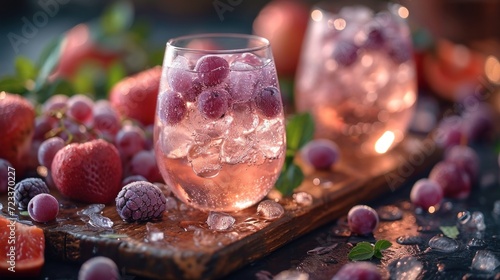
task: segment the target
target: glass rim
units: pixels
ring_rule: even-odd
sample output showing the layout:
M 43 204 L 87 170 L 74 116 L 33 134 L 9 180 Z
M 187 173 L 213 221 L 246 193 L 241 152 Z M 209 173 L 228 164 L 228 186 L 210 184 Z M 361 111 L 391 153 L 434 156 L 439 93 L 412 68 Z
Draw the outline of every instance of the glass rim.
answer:
M 335 2 L 325 1 L 327 0 L 322 0 L 312 5 L 311 10 L 312 11 L 317 9 L 324 13 L 328 14 L 331 16 L 335 16 L 339 12 L 340 8 L 348 6 L 362 6 L 366 7 L 370 9 L 376 13 L 382 11 L 387 10 L 391 11 L 391 7 L 395 5 L 406 7 L 403 4 L 392 1 L 388 1 L 376 2 L 368 0 L 354 0 L 356 1 L 348 0 L 340 0 Z
M 216 54 L 238 53 L 249 52 L 254 52 L 264 50 L 270 47 L 270 41 L 267 39 L 261 36 L 251 34 L 237 33 L 199 33 L 197 34 L 193 34 L 180 36 L 169 39 L 166 44 L 166 47 L 178 51 L 195 53 Z M 263 44 L 252 47 L 240 48 L 234 48 L 220 49 L 210 50 L 198 48 L 191 48 L 183 46 L 178 46 L 174 43 L 184 40 L 193 40 L 196 39 L 245 39 L 249 41 L 255 41 Z

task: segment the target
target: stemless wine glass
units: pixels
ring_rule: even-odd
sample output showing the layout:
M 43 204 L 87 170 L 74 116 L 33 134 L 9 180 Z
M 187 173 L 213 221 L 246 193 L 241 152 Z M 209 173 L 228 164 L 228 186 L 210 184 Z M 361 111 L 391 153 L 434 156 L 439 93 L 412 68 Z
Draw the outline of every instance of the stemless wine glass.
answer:
M 200 34 L 175 38 L 167 41 L 157 106 L 154 137 L 157 162 L 163 178 L 180 200 L 198 209 L 209 211 L 237 211 L 248 207 L 258 202 L 273 188 L 282 168 L 286 143 L 283 108 L 275 66 L 268 40 L 257 36 L 241 34 Z
M 332 139 L 341 147 L 342 153 L 359 157 L 385 153 L 403 139 L 412 116 L 416 99 L 416 75 L 412 52 L 412 43 L 409 29 L 405 19 L 408 15 L 408 9 L 398 4 L 386 3 L 381 7 L 374 7 L 374 1 L 356 1 L 336 1 L 332 3 L 323 2 L 313 7 L 304 43 L 296 79 L 295 103 L 298 111 L 312 111 L 316 124 L 315 137 Z

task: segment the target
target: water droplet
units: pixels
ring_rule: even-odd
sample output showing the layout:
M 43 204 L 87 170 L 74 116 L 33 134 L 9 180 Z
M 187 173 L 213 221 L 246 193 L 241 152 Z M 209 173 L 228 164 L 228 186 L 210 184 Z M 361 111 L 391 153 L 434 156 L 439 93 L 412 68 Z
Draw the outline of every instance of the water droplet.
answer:
M 471 217 L 470 213 L 467 211 L 462 211 L 457 214 L 457 220 L 459 224 L 463 225 L 467 223 Z
M 235 218 L 228 214 L 220 212 L 210 212 L 207 218 L 206 223 L 212 231 L 213 230 L 222 231 L 227 230 L 231 228 L 235 222 Z
M 299 192 L 294 194 L 293 195 L 294 201 L 298 204 L 302 206 L 309 206 L 311 205 L 313 201 L 313 197 L 308 193 L 304 192 Z
M 257 214 L 267 219 L 276 219 L 280 217 L 284 214 L 284 209 L 282 205 L 278 203 L 273 200 L 264 200 L 258 204 L 257 210 Z
M 164 240 L 164 232 L 160 230 L 157 226 L 152 223 L 148 222 L 146 225 L 146 236 L 145 241 L 148 242 L 158 242 Z
M 443 236 L 437 235 L 430 239 L 428 243 L 429 247 L 437 251 L 447 253 L 451 253 L 456 251 L 459 249 L 459 245 L 457 241 L 453 239 Z

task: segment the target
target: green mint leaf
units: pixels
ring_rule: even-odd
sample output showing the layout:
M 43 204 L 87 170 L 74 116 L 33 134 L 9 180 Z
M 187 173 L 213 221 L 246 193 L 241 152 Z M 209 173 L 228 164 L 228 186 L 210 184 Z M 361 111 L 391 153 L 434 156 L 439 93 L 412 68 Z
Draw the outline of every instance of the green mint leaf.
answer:
M 0 79 L 0 92 L 5 91 L 11 93 L 15 93 L 22 94 L 26 92 L 25 84 L 24 80 L 18 77 L 4 77 Z
M 31 60 L 26 57 L 22 56 L 17 56 L 15 59 L 15 67 L 17 75 L 19 78 L 25 81 L 31 79 L 35 78 L 36 74 L 36 68 L 34 64 Z
M 314 130 L 314 121 L 310 113 L 302 113 L 291 116 L 287 121 L 286 129 L 287 139 L 287 146 L 289 150 L 297 152 L 302 147 L 313 138 Z
M 349 259 L 354 261 L 367 260 L 372 258 L 374 254 L 374 246 L 368 242 L 361 242 L 356 245 L 356 246 L 352 248 L 348 255 Z
M 386 240 L 382 240 L 384 239 L 377 241 L 374 246 L 374 256 L 380 259 L 383 257 L 382 252 L 382 251 L 387 249 L 392 246 L 392 243 Z
M 44 85 L 48 82 L 48 78 L 56 66 L 58 65 L 61 54 L 62 39 L 60 38 L 52 47 L 46 56 L 42 61 L 40 65 L 40 69 L 35 83 L 34 93 L 40 91 Z
M 116 62 L 111 65 L 107 71 L 107 88 L 106 92 L 110 92 L 113 86 L 127 75 L 125 67 L 120 62 Z
M 106 9 L 104 13 L 101 17 L 101 27 L 105 34 L 116 34 L 125 31 L 130 28 L 133 22 L 134 18 L 134 12 L 133 5 L 128 1 L 117 1 Z
M 443 233 L 446 236 L 450 238 L 455 239 L 458 237 L 459 233 L 458 228 L 455 226 L 440 226 L 439 228 Z
M 298 187 L 302 182 L 304 178 L 304 175 L 300 167 L 296 165 L 293 161 L 288 160 L 289 164 L 283 168 L 281 173 L 275 185 L 276 189 L 284 195 L 291 195 L 294 189 Z

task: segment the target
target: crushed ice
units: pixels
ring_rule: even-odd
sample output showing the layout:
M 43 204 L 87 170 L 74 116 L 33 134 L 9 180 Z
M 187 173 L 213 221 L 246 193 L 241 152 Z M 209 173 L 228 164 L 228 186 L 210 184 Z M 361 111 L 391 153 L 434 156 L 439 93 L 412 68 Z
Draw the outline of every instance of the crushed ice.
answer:
M 478 250 L 472 261 L 472 268 L 477 270 L 489 272 L 493 271 L 494 269 L 500 265 L 500 262 L 496 256 L 490 251 L 484 250 Z
M 210 212 L 207 218 L 206 223 L 211 230 L 222 231 L 224 231 L 229 229 L 233 226 L 235 222 L 235 218 L 228 214 L 220 212 Z
M 457 241 L 453 239 L 449 238 L 445 236 L 437 235 L 430 239 L 428 243 L 429 247 L 436 251 L 447 253 L 452 253 L 458 250 L 459 249 L 459 245 Z

